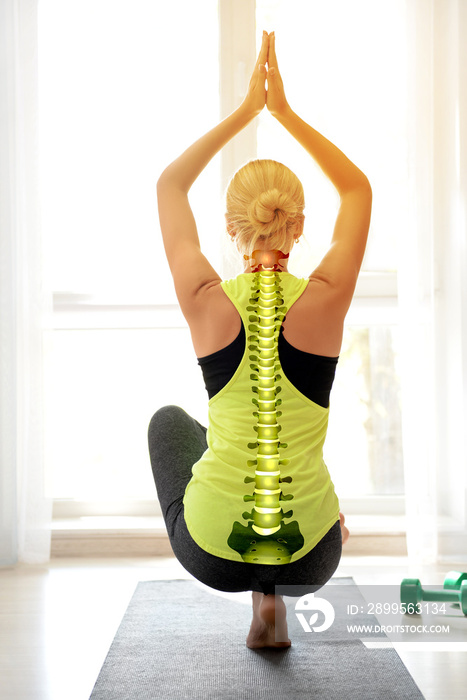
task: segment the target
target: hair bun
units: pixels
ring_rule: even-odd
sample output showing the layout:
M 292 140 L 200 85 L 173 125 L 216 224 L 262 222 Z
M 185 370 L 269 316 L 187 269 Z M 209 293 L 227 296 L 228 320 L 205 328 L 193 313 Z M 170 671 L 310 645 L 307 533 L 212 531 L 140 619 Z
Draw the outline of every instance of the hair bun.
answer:
M 229 183 L 226 193 L 226 219 L 229 232 L 233 232 L 238 250 L 244 254 L 249 254 L 259 247 L 257 241 L 262 240 L 269 249 L 287 251 L 293 246 L 293 238 L 302 233 L 304 217 L 303 210 L 305 205 L 303 187 L 296 175 L 283 164 L 273 160 L 254 160 L 247 163 L 237 171 Z
M 248 217 L 250 221 L 254 226 L 265 230 L 264 233 L 271 233 L 283 227 L 287 223 L 288 219 L 297 214 L 297 206 L 291 197 L 275 188 L 262 192 L 251 204 L 248 211 Z

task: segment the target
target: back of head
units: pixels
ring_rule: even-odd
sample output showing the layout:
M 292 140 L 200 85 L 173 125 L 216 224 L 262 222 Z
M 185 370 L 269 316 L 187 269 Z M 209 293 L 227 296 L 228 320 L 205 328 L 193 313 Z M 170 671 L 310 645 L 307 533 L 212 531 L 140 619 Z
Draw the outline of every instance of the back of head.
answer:
M 255 160 L 248 163 L 236 172 L 229 184 L 226 195 L 226 215 L 229 231 L 235 238 L 238 248 L 243 254 L 250 255 L 258 246 L 258 240 L 269 249 L 276 249 L 288 252 L 293 244 L 293 240 L 301 234 L 303 226 L 304 193 L 300 179 L 288 168 L 279 162 L 271 160 Z

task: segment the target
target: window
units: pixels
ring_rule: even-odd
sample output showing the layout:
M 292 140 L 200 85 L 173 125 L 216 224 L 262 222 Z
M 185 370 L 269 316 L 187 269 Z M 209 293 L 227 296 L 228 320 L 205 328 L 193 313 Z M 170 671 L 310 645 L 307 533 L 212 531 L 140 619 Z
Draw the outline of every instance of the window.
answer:
M 200 134 L 219 118 L 217 0 L 208 0 L 198 5 L 187 0 L 162 3 L 149 0 L 83 0 L 40 0 L 39 27 L 40 110 L 43 226 L 49 243 L 48 262 L 53 290 L 67 294 L 66 300 L 74 304 L 90 298 L 108 302 L 176 303 L 158 229 L 155 183 L 162 169 Z M 204 173 L 193 194 L 201 229 L 212 229 L 212 193 L 218 191 L 218 163 Z M 194 26 L 203 26 L 203 41 L 189 41 Z M 185 48 L 196 45 L 196 51 L 187 57 Z M 193 107 L 203 104 L 202 111 Z
M 399 337 L 397 326 L 378 323 L 361 326 L 349 324 L 345 333 L 336 382 L 332 394 L 332 406 L 326 446 L 326 460 L 330 467 L 337 492 L 347 499 L 374 496 L 398 496 L 404 493 L 400 385 L 398 373 Z
M 64 330 L 56 332 L 54 342 L 53 391 L 50 395 L 50 419 L 55 431 L 53 443 L 53 489 L 56 498 L 103 501 L 109 498 L 121 501 L 126 499 L 149 500 L 154 494 L 154 485 L 148 461 L 147 427 L 156 405 L 179 404 L 190 413 L 199 415 L 199 398 L 205 390 L 194 359 L 189 332 L 186 328 L 175 328 Z M 198 418 L 205 422 L 205 415 Z
M 364 0 L 349 3 L 344 0 L 327 3 L 298 0 L 288 3 L 277 0 L 256 0 L 257 29 L 275 30 L 279 65 L 292 108 L 344 151 L 369 177 L 373 191 L 373 210 L 368 246 L 356 295 L 346 323 L 346 331 L 332 395 L 332 407 L 325 456 L 338 492 L 343 499 L 355 499 L 362 496 L 395 496 L 404 494 L 400 392 L 398 373 L 397 292 L 397 242 L 399 228 L 407 218 L 406 52 L 405 0 L 398 0 L 389 6 Z M 305 240 L 292 253 L 289 268 L 294 274 L 307 276 L 325 253 L 332 235 L 338 202 L 335 191 L 306 153 L 268 113 L 262 112 L 258 132 L 258 157 L 270 157 L 285 163 L 299 176 L 305 187 Z
M 54 296 L 53 328 L 48 336 L 47 406 L 47 457 L 51 495 L 58 499 L 107 500 L 155 498 L 146 445 L 146 428 L 153 412 L 161 405 L 178 402 L 205 421 L 204 389 L 191 348 L 188 330 L 178 307 L 158 227 L 155 187 L 159 172 L 184 148 L 219 119 L 218 16 L 217 0 L 195 4 L 189 0 L 161 3 L 150 0 L 84 0 L 41 0 L 39 11 L 39 54 L 42 223 L 47 247 L 46 264 Z M 215 159 L 193 188 L 193 206 L 201 233 L 219 229 L 220 206 L 219 159 Z M 212 245 L 213 262 L 219 266 L 220 240 L 218 246 Z M 192 33 L 202 25 L 202 40 Z M 170 385 L 163 382 L 170 373 Z M 178 396 L 176 387 L 185 387 Z
M 156 178 L 167 163 L 219 119 L 219 80 L 235 104 L 246 75 L 234 53 L 219 52 L 219 19 L 221 36 L 234 31 L 215 0 L 159 3 L 148 0 L 41 0 L 39 49 L 43 228 L 48 242 L 47 263 L 54 292 L 54 321 L 49 336 L 47 443 L 53 497 L 89 501 L 153 500 L 155 496 L 146 447 L 146 428 L 154 410 L 167 403 L 178 403 L 203 423 L 206 419 L 206 395 L 184 320 L 178 309 L 158 230 L 155 191 Z M 365 0 L 327 4 L 302 0 L 256 0 L 256 37 L 261 29 L 276 30 L 280 66 L 293 107 L 348 154 L 368 175 L 373 186 L 374 204 L 370 243 L 354 304 L 350 313 L 334 391 L 326 458 L 341 498 L 403 494 L 398 367 L 396 229 L 404 218 L 406 181 L 405 92 L 405 3 L 401 0 L 384 6 Z M 307 196 L 305 241 L 291 262 L 290 271 L 307 276 L 329 244 L 337 206 L 336 194 L 303 151 L 265 112 L 256 129 L 257 156 L 281 159 L 302 178 Z M 211 163 L 194 186 L 191 198 L 202 242 L 209 244 L 210 260 L 224 275 L 229 276 L 222 249 L 223 217 L 220 182 L 224 181 L 229 150 Z M 255 36 L 253 3 L 221 2 L 242 14 L 242 39 Z M 249 144 L 247 157 L 256 157 Z M 238 135 L 236 149 L 245 137 Z
M 405 0 L 396 0 L 388 6 L 368 0 L 336 0 L 328 3 L 297 0 L 286 2 L 279 0 L 257 0 L 257 27 L 275 31 L 279 66 L 284 78 L 286 93 L 293 109 L 338 146 L 367 174 L 372 185 L 374 202 L 370 235 L 363 270 L 371 272 L 395 272 L 397 268 L 396 232 L 407 218 L 407 174 L 406 95 Z M 258 132 L 258 157 L 271 157 L 290 165 L 303 182 L 309 200 L 306 207 L 306 236 L 313 243 L 312 256 L 317 263 L 327 250 L 337 210 L 337 197 L 334 189 L 314 165 L 306 153 L 268 113 L 262 112 Z

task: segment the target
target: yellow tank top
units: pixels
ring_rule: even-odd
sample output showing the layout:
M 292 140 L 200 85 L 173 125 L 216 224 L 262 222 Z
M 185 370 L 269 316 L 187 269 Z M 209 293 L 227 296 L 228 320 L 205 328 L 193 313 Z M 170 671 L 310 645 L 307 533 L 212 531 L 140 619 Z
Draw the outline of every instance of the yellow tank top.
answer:
M 280 328 L 285 315 L 306 288 L 308 280 L 297 278 L 287 272 L 262 270 L 255 273 L 245 273 L 222 283 L 222 288 L 238 310 L 246 331 L 246 346 L 241 362 L 231 380 L 209 402 L 208 449 L 193 467 L 193 474 L 184 494 L 184 510 L 187 527 L 195 542 L 207 552 L 225 559 L 261 564 L 282 564 L 297 560 L 307 554 L 339 519 L 339 503 L 323 455 L 329 411 L 306 397 L 290 383 L 281 368 L 277 345 Z

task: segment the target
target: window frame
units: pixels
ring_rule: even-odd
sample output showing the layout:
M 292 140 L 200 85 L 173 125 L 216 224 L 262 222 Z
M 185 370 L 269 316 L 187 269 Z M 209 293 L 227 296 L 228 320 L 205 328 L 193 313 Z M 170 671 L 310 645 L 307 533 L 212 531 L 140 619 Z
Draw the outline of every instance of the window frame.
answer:
M 120 329 L 125 330 L 137 329 L 186 328 L 187 324 L 176 304 L 133 303 L 77 294 L 56 292 L 53 296 L 53 311 L 48 332 L 54 333 L 66 330 Z M 220 104 L 221 118 L 232 112 L 241 100 L 246 90 L 248 77 L 247 67 L 253 65 L 256 58 L 256 0 L 245 0 L 241 3 L 230 0 L 219 0 L 218 7 L 219 18 Z M 399 320 L 398 305 L 397 272 L 361 272 L 353 302 L 345 325 L 397 324 Z M 160 516 L 160 507 L 155 494 L 154 501 L 143 500 L 107 501 L 68 499 L 54 499 L 53 518 L 58 519 L 97 516 Z M 256 122 L 254 121 L 222 150 L 221 157 L 221 186 L 224 191 L 233 171 L 256 153 Z M 341 506 L 348 514 L 376 516 L 380 515 L 399 516 L 405 513 L 405 496 L 368 496 L 341 499 Z M 228 277 L 238 273 L 234 269 L 227 253 L 227 236 L 222 258 L 224 276 Z

